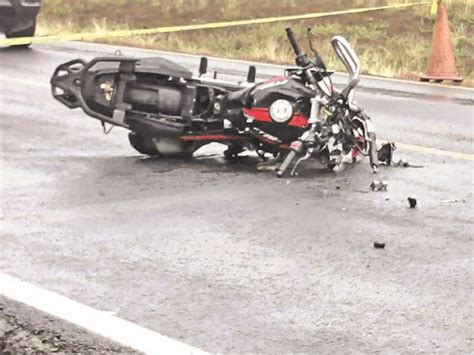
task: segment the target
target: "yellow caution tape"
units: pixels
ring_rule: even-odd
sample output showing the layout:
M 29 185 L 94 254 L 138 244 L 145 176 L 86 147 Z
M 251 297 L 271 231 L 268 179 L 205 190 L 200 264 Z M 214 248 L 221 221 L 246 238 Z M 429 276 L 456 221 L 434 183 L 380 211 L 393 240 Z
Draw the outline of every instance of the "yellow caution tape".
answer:
M 438 10 L 438 2 L 439 4 L 440 0 L 432 0 L 431 9 L 431 15 L 436 15 Z
M 32 43 L 42 44 L 53 42 L 76 41 L 84 41 L 102 38 L 112 38 L 163 33 L 181 32 L 194 30 L 211 29 L 271 23 L 275 22 L 299 20 L 360 13 L 390 9 L 398 9 L 430 4 L 429 1 L 422 2 L 390 5 L 377 7 L 361 8 L 320 13 L 314 13 L 276 17 L 260 18 L 256 19 L 221 22 L 176 26 L 161 27 L 150 29 L 128 30 L 105 31 L 97 32 L 81 33 L 32 37 L 27 37 L 4 39 L 0 39 L 0 46 L 5 46 L 26 45 Z

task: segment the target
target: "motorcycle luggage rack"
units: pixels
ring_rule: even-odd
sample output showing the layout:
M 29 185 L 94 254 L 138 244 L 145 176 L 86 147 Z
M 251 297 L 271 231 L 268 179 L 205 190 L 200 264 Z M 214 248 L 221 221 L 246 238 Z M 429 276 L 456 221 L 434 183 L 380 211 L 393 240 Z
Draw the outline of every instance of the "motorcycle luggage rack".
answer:
M 208 71 L 208 58 L 206 57 L 201 57 L 200 61 L 199 72 L 199 78 L 203 79 L 204 78 Z M 252 65 L 248 67 L 248 69 L 246 81 L 245 83 L 253 84 L 256 80 L 256 67 Z M 206 78 L 208 80 L 214 80 L 221 83 L 226 83 L 228 82 L 217 80 L 217 73 L 218 72 L 214 71 L 212 79 Z
M 53 97 L 69 108 L 71 109 L 80 108 L 88 115 L 99 120 L 103 123 L 107 123 L 131 129 L 125 113 L 132 109 L 131 105 L 126 103 L 124 99 L 127 83 L 131 81 L 135 80 L 135 73 L 140 70 L 140 59 L 123 57 L 103 57 L 95 58 L 88 63 L 80 58 L 60 65 L 55 71 L 50 82 Z M 111 71 L 115 76 L 115 85 L 112 98 L 114 105 L 114 109 L 109 115 L 96 111 L 89 105 L 84 96 L 83 91 L 83 81 L 87 74 L 93 71 L 95 67 L 104 63 L 117 63 L 119 68 Z M 250 66 L 247 75 L 247 82 L 234 82 L 209 78 L 205 76 L 208 66 L 208 59 L 202 56 L 199 71 L 200 78 L 191 87 L 197 87 L 201 84 L 218 89 L 224 89 L 234 91 L 253 85 L 256 78 L 256 70 L 255 66 Z M 191 102 L 183 102 L 183 109 L 180 117 L 189 119 Z
M 103 57 L 94 59 L 88 63 L 80 59 L 74 60 L 66 63 L 58 67 L 54 73 L 50 82 L 53 97 L 71 109 L 81 107 L 85 113 L 103 122 L 128 128 L 128 126 L 124 121 L 125 110 L 129 108 L 123 100 L 126 82 L 130 80 L 139 59 L 130 58 L 110 57 Z M 92 70 L 98 63 L 119 63 L 119 68 L 117 74 L 121 79 L 114 95 L 118 108 L 115 109 L 112 117 L 105 115 L 95 111 L 87 104 L 82 93 L 82 79 L 84 75 Z

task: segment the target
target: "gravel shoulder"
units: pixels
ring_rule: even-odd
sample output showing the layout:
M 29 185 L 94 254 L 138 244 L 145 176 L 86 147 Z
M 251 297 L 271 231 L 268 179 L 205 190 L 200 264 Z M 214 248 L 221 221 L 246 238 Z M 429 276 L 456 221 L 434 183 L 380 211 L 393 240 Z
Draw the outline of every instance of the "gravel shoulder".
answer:
M 81 353 L 108 354 L 112 353 L 135 354 L 140 354 L 132 349 L 123 347 L 119 344 L 115 344 L 106 339 L 97 336 L 66 322 L 58 320 L 19 303 L 10 300 L 0 296 L 0 354 L 4 355 L 11 354 L 31 354 L 72 353 L 77 354 Z

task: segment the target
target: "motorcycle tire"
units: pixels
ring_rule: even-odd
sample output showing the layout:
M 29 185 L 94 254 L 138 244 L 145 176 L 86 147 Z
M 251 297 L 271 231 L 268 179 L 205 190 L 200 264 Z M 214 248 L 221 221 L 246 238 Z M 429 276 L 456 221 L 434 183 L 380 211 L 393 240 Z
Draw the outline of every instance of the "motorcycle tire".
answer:
M 137 151 L 142 154 L 152 156 L 159 156 L 160 154 L 157 149 L 151 137 L 146 136 L 135 132 L 130 132 L 128 136 L 129 137 L 129 141 L 132 147 Z
M 32 26 L 24 30 L 8 34 L 7 38 L 12 38 L 29 37 L 33 37 L 35 33 L 36 27 L 36 21 Z M 18 45 L 15 47 L 22 48 L 27 48 L 32 44 L 30 43 L 26 43 L 28 44 Z

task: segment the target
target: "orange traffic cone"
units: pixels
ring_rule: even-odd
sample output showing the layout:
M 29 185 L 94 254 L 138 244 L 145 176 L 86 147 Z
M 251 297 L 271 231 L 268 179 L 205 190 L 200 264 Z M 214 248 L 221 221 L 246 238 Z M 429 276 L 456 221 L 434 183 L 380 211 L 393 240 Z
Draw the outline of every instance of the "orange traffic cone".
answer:
M 426 74 L 420 77 L 420 81 L 428 81 L 432 80 L 436 82 L 441 82 L 445 80 L 450 80 L 456 83 L 461 83 L 464 79 L 457 73 L 454 50 L 452 42 L 447 11 L 445 4 L 440 2 L 438 9 L 433 36 L 433 40 L 432 51 Z

